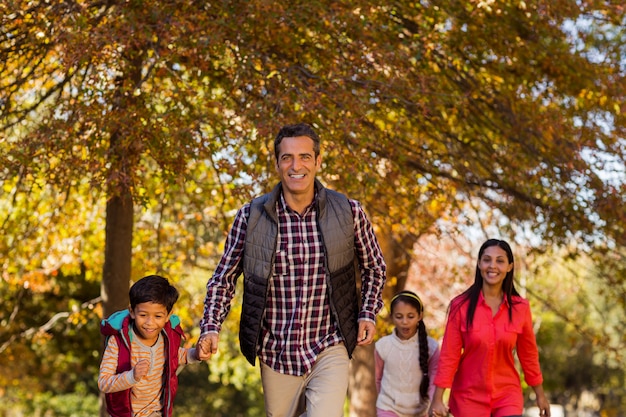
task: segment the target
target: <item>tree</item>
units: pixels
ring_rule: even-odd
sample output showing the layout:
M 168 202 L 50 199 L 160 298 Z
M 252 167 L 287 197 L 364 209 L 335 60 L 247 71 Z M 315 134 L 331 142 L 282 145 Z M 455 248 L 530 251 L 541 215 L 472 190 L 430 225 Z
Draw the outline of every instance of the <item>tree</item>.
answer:
M 138 254 L 132 250 L 140 212 L 153 210 L 147 190 L 173 188 L 215 197 L 225 225 L 232 209 L 251 196 L 271 186 L 272 156 L 269 141 L 280 125 L 302 119 L 317 124 L 325 142 L 323 181 L 361 200 L 380 230 L 390 235 L 389 263 L 408 266 L 407 256 L 418 236 L 439 226 L 438 220 L 459 216 L 468 202 L 479 202 L 509 220 L 505 227 L 526 227 L 542 240 L 542 247 L 579 240 L 579 250 L 593 251 L 599 237 L 624 247 L 624 180 L 606 181 L 607 176 L 624 174 L 624 7 L 603 1 L 576 2 L 450 1 L 421 3 L 398 1 L 382 5 L 360 0 L 348 2 L 300 1 L 285 4 L 235 1 L 201 4 L 185 0 L 130 2 L 48 2 L 11 0 L 2 4 L 0 51 L 0 126 L 3 186 L 15 195 L 40 182 L 73 196 L 87 184 L 96 203 L 106 204 L 102 289 L 104 315 L 127 305 L 127 290 Z M 391 282 L 401 282 L 405 272 L 399 270 Z

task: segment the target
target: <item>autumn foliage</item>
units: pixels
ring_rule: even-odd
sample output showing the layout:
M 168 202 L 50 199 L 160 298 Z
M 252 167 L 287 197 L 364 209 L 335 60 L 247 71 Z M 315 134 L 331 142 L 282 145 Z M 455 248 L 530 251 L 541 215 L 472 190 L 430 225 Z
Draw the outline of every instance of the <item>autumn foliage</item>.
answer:
M 624 313 L 626 237 L 625 196 L 625 9 L 615 1 L 392 1 L 219 1 L 41 1 L 7 0 L 0 5 L 0 287 L 5 301 L 1 316 L 0 345 L 59 312 L 72 308 L 46 303 L 38 323 L 25 324 L 26 305 L 19 294 L 48 292 L 55 276 L 82 276 L 87 283 L 101 284 L 99 305 L 104 315 L 125 306 L 128 282 L 154 270 L 184 276 L 191 271 L 211 271 L 236 207 L 274 184 L 272 138 L 282 124 L 304 121 L 315 124 L 324 142 L 322 181 L 362 201 L 377 228 L 390 268 L 389 293 L 405 285 L 412 264 L 420 263 L 420 240 L 467 234 L 469 240 L 495 234 L 524 245 L 529 254 L 555 253 L 590 263 L 600 272 L 591 276 Z M 187 314 L 191 323 L 201 308 L 201 293 Z M 443 288 L 458 279 L 448 274 L 434 281 Z M 81 305 L 94 297 L 92 293 L 74 302 Z

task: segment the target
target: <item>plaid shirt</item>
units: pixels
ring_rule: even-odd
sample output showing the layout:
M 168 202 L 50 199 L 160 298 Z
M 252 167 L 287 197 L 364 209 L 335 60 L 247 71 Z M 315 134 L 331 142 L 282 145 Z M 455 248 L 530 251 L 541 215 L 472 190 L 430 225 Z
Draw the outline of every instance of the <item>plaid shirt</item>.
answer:
M 285 374 L 302 376 L 310 371 L 318 354 L 326 348 L 342 341 L 337 324 L 331 314 L 329 293 L 327 289 L 323 242 L 318 230 L 315 204 L 311 204 L 302 215 L 290 209 L 282 196 L 276 206 L 279 223 L 274 269 L 268 288 L 268 293 L 261 333 L 259 359 L 276 371 Z M 200 325 L 202 332 L 219 332 L 222 324 L 230 309 L 230 304 L 235 292 L 236 280 L 242 272 L 242 260 L 250 205 L 246 204 L 238 212 L 226 241 L 224 253 L 214 274 L 207 284 L 204 315 Z M 375 321 L 376 315 L 382 307 L 382 292 L 386 276 L 386 265 L 372 227 L 359 202 L 350 200 L 354 220 L 355 248 L 362 279 L 360 320 Z

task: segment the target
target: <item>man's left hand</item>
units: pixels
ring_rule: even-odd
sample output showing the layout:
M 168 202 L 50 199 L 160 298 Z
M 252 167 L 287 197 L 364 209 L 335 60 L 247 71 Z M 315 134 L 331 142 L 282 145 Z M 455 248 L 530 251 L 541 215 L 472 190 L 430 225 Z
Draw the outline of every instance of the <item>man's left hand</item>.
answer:
M 374 339 L 374 336 L 376 332 L 376 328 L 375 324 L 369 321 L 365 320 L 360 320 L 358 327 L 358 336 L 357 345 L 360 346 L 368 345 L 372 343 Z

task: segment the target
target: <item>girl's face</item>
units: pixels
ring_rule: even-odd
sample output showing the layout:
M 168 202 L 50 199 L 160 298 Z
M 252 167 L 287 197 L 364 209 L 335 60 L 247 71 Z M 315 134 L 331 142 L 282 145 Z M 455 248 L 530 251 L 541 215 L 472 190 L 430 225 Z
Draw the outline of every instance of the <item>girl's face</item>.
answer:
M 422 318 L 422 316 L 414 306 L 399 300 L 393 307 L 392 318 L 396 334 L 401 340 L 406 340 L 412 337 L 416 334 L 419 322 Z
M 509 262 L 506 251 L 498 246 L 491 246 L 486 248 L 478 262 L 478 267 L 483 279 L 483 285 L 494 287 L 501 287 L 506 275 L 513 267 L 513 263 Z

